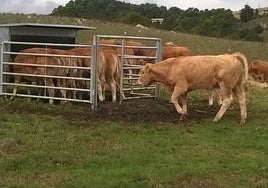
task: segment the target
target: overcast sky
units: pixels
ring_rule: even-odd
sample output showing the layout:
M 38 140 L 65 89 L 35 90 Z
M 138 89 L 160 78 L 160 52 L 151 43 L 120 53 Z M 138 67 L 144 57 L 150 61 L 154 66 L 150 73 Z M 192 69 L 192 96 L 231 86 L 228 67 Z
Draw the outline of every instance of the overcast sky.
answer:
M 198 8 L 199 10 L 206 9 L 211 9 L 222 8 L 234 10 L 241 10 L 247 4 L 254 9 L 260 7 L 268 7 L 268 0 L 121 0 L 123 1 L 134 4 L 149 3 L 153 3 L 159 6 L 163 5 L 169 8 L 174 6 L 184 10 L 188 9 L 190 7 Z M 64 5 L 71 0 L 0 0 L 0 12 L 24 13 L 29 14 L 27 13 L 47 14 L 51 13 L 53 9 L 60 5 Z

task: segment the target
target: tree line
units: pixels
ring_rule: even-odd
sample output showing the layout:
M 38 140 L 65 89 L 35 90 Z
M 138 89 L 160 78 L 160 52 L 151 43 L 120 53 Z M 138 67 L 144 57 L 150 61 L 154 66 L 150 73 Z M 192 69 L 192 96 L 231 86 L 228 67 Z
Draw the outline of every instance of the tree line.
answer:
M 188 8 L 186 11 L 176 7 L 172 7 L 168 9 L 164 6 L 159 7 L 155 4 L 148 3 L 139 5 L 132 4 L 115 0 L 71 0 L 64 6 L 59 6 L 52 11 L 51 15 L 73 17 L 89 19 L 96 19 L 108 21 L 122 22 L 129 24 L 141 24 L 148 27 L 152 27 L 160 29 L 171 30 L 175 31 L 208 36 L 235 39 L 239 39 L 253 41 L 262 41 L 261 31 L 262 33 L 264 31 L 259 28 L 247 29 L 240 29 L 241 22 L 246 22 L 257 17 L 252 8 L 247 5 L 240 12 L 240 18 L 242 19 L 235 18 L 231 10 L 225 9 L 200 10 L 196 8 Z M 150 18 L 163 18 L 163 23 L 152 23 Z

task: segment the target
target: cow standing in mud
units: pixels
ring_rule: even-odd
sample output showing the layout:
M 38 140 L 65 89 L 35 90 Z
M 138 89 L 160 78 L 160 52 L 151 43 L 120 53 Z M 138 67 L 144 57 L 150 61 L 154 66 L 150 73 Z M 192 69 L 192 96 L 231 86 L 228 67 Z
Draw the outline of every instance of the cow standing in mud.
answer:
M 218 122 L 229 107 L 232 101 L 232 93 L 236 98 L 237 96 L 240 107 L 241 117 L 241 123 L 245 123 L 247 116 L 246 104 L 245 83 L 248 77 L 248 68 L 247 61 L 244 55 L 240 53 L 217 55 L 192 56 L 175 58 L 170 58 L 155 64 L 148 63 L 140 72 L 140 76 L 138 82 L 143 86 L 152 84 L 153 83 L 159 83 L 163 85 L 171 91 L 172 91 L 171 101 L 175 106 L 178 113 L 181 114 L 181 119 L 184 119 L 188 115 L 187 110 L 187 94 L 189 91 L 201 89 L 206 90 L 211 90 L 218 89 L 221 97 L 222 97 L 222 104 L 213 121 Z M 181 99 L 182 106 L 178 103 Z

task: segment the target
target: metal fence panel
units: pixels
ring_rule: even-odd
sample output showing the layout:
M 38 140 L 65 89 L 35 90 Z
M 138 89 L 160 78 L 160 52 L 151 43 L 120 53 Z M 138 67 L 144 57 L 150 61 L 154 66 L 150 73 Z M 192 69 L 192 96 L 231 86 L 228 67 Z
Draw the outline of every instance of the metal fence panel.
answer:
M 136 99 L 147 98 L 151 98 L 158 99 L 160 94 L 159 87 L 155 85 L 145 87 L 141 87 L 137 82 L 139 76 L 138 73 L 140 69 L 145 65 L 143 64 L 134 63 L 130 64 L 128 60 L 135 60 L 135 62 L 140 61 L 145 59 L 149 59 L 153 61 L 153 63 L 159 62 L 162 58 L 161 54 L 161 39 L 157 38 L 143 37 L 123 36 L 101 35 L 96 35 L 94 39 L 96 42 L 96 46 L 101 47 L 113 47 L 119 49 L 118 55 L 120 58 L 120 71 L 121 69 L 120 78 L 120 89 L 119 87 L 120 95 L 120 104 L 124 100 Z M 145 51 L 155 51 L 155 56 L 138 55 L 134 54 L 130 55 L 126 53 L 126 49 L 142 49 Z M 142 43 L 149 43 L 142 46 L 129 46 L 126 41 L 142 41 Z M 117 42 L 117 44 L 103 44 L 103 40 L 109 40 L 114 38 Z
M 0 76 L 0 95 L 8 96 L 12 98 L 16 96 L 43 99 L 47 99 L 51 101 L 58 100 L 62 102 L 67 101 L 90 103 L 93 109 L 97 107 L 96 98 L 96 91 L 94 83 L 96 78 L 93 76 L 97 70 L 94 69 L 96 62 L 91 54 L 85 55 L 81 55 L 73 53 L 68 54 L 54 53 L 50 53 L 52 49 L 59 49 L 63 47 L 71 48 L 92 48 L 92 45 L 80 45 L 62 44 L 40 43 L 30 43 L 22 42 L 6 41 L 1 43 Z M 29 45 L 29 49 L 34 46 L 44 49 L 45 53 L 35 52 L 30 53 L 24 52 L 13 52 L 9 50 L 8 45 Z M 31 59 L 35 58 L 36 61 L 29 62 L 27 61 L 24 62 L 22 57 L 19 62 L 15 62 L 15 58 L 19 59 L 18 56 Z M 91 67 L 86 67 L 81 64 L 82 60 L 86 60 L 90 62 Z M 23 79 L 18 82 L 14 82 L 17 78 Z M 85 72 L 89 73 L 87 77 L 83 76 Z M 40 94 L 38 90 L 42 90 L 42 94 Z M 15 72 L 15 68 L 20 71 Z M 19 88 L 15 94 L 16 88 Z
M 98 68 L 99 52 L 102 47 L 111 47 L 118 50 L 117 54 L 120 61 L 120 70 L 119 89 L 120 97 L 119 101 L 120 103 L 124 100 L 134 100 L 144 98 L 152 98 L 157 99 L 160 93 L 158 86 L 154 85 L 143 87 L 137 84 L 139 70 L 145 65 L 133 62 L 144 62 L 144 60 L 154 63 L 158 62 L 162 59 L 161 54 L 161 39 L 157 38 L 125 36 L 99 35 L 93 36 L 93 43 L 89 45 L 61 44 L 6 41 L 1 43 L 0 54 L 0 95 L 12 98 L 16 96 L 23 97 L 49 100 L 52 101 L 56 100 L 61 102 L 68 101 L 90 103 L 93 110 L 97 108 L 98 94 L 98 81 L 99 77 Z M 52 54 L 47 52 L 51 49 L 59 49 L 62 48 L 68 49 L 77 48 L 89 48 L 91 53 L 87 55 L 73 54 Z M 47 53 L 38 53 L 16 52 L 11 50 L 11 45 L 18 45 L 29 46 L 29 48 L 36 47 L 46 49 Z M 68 58 L 71 62 L 78 59 L 82 61 L 82 59 L 90 61 L 90 66 L 83 66 L 73 63 L 68 64 L 48 63 L 52 58 L 58 62 Z M 14 62 L 16 56 L 25 56 L 43 60 L 47 63 L 33 62 Z M 128 54 L 126 49 L 140 49 L 147 52 L 153 51 L 155 55 L 138 54 Z M 129 45 L 127 41 L 140 41 L 146 45 L 141 46 Z M 113 44 L 103 44 L 102 40 L 114 39 L 119 43 Z M 54 74 L 48 73 L 52 70 L 66 70 L 65 74 Z M 14 72 L 14 66 L 35 71 L 22 71 Z M 25 79 L 18 83 L 14 83 L 15 77 L 21 77 Z M 87 77 L 76 72 L 88 73 Z M 13 91 L 18 87 L 16 95 Z M 78 74 L 67 74 L 71 72 L 75 72 Z M 67 82 L 74 83 L 68 86 Z M 77 94 L 82 92 L 82 97 Z M 77 83 L 82 83 L 83 87 Z M 42 93 L 38 93 L 41 89 Z

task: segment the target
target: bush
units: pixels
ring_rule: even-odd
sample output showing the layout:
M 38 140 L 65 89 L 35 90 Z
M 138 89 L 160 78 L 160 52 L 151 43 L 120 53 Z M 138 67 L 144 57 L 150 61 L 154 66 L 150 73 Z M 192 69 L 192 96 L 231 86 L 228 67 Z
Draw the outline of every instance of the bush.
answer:
M 263 38 L 259 35 L 255 29 L 244 29 L 240 31 L 239 34 L 239 38 L 244 40 L 253 41 L 263 41 Z
M 141 15 L 137 13 L 133 12 L 134 13 L 130 13 L 127 17 L 126 15 L 126 19 L 124 19 L 124 22 L 128 24 L 141 24 L 147 26 L 149 26 L 150 20 L 149 22 L 148 18 L 144 17 Z
M 257 33 L 262 33 L 264 30 L 263 26 L 259 24 L 258 23 L 255 29 Z

